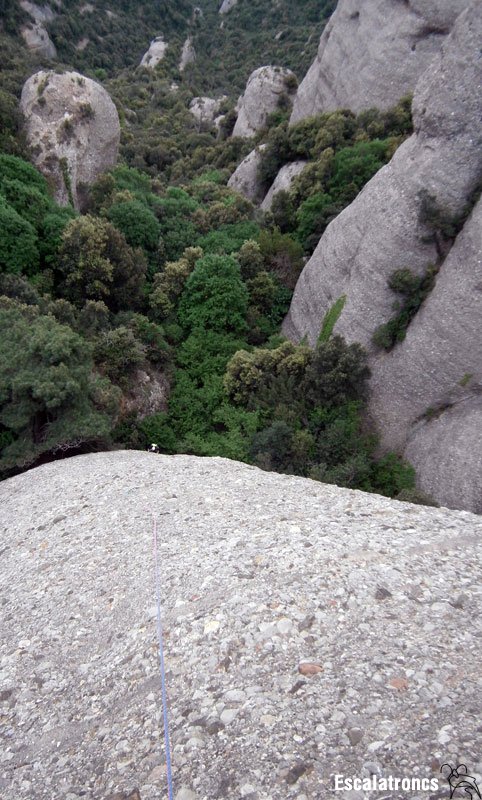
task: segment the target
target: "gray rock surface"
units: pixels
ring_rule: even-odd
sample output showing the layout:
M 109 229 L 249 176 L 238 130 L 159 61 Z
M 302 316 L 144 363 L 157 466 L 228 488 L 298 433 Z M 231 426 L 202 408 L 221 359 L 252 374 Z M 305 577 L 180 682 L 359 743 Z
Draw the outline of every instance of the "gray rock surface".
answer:
M 469 0 L 340 0 L 321 37 L 317 56 L 299 87 L 294 103 L 291 123 L 315 114 L 339 108 L 349 108 L 356 112 L 369 107 L 387 108 L 395 104 L 404 95 L 413 90 L 418 79 L 428 66 L 452 27 L 458 14 L 469 4 Z
M 19 6 L 31 16 L 34 21 L 38 23 L 44 23 L 52 21 L 57 15 L 55 11 L 48 4 L 40 5 L 34 3 L 29 0 L 20 0 Z
M 23 11 L 29 14 L 33 22 L 24 26 L 21 30 L 21 34 L 28 48 L 40 56 L 49 59 L 57 59 L 57 52 L 55 46 L 50 37 L 45 27 L 45 23 L 52 21 L 57 15 L 49 4 L 39 5 L 28 0 L 20 0 L 19 4 Z
M 275 180 L 270 188 L 261 205 L 261 208 L 266 211 L 271 208 L 275 195 L 281 191 L 288 191 L 290 188 L 295 177 L 301 173 L 308 162 L 304 161 L 297 161 L 285 165 L 281 168 Z
M 158 36 L 153 40 L 151 42 L 149 48 L 143 56 L 141 60 L 140 65 L 148 68 L 153 69 L 164 59 L 168 44 L 164 39 L 163 36 Z
M 131 412 L 140 419 L 144 419 L 147 416 L 155 414 L 161 411 L 167 411 L 168 405 L 168 399 L 170 391 L 170 382 L 168 376 L 161 371 L 151 368 L 147 371 L 139 369 L 133 377 L 131 388 L 128 394 L 124 393 L 122 400 L 123 413 L 126 417 Z
M 83 456 L 46 465 L 1 483 L 2 539 L 0 654 L 1 712 L 0 792 L 3 800 L 89 799 L 155 800 L 166 796 L 151 513 L 158 519 L 161 590 L 174 781 L 176 799 L 324 800 L 355 795 L 334 792 L 334 775 L 440 779 L 440 798 L 448 791 L 439 774 L 440 763 L 465 763 L 480 780 L 481 696 L 478 689 L 480 641 L 481 518 L 465 513 L 415 506 L 294 477 L 266 473 L 232 461 L 122 452 Z M 429 793 L 381 792 L 391 800 L 427 797 Z
M 253 203 L 261 202 L 263 196 L 263 192 L 258 175 L 262 152 L 266 145 L 261 146 L 251 151 L 239 165 L 228 181 L 228 186 L 243 195 Z
M 409 426 L 433 404 L 438 407 L 450 401 L 452 388 L 471 370 L 474 354 L 469 357 L 470 346 L 479 352 L 474 374 L 480 380 L 480 303 L 475 275 L 480 274 L 480 232 L 475 221 L 469 222 L 470 230 L 463 233 L 439 272 L 437 287 L 413 326 L 413 334 L 389 356 L 377 356 L 371 341 L 375 329 L 392 317 L 395 296 L 388 286 L 388 278 L 397 269 L 408 267 L 420 275 L 440 258 L 439 247 L 427 236 L 429 229 L 420 220 L 420 191 L 429 191 L 440 207 L 456 215 L 461 211 L 482 177 L 482 122 L 479 111 L 482 105 L 482 63 L 479 52 L 482 35 L 482 2 L 473 0 L 457 21 L 440 52 L 417 85 L 413 105 L 415 133 L 396 152 L 391 162 L 376 174 L 351 205 L 330 224 L 300 278 L 284 328 L 285 334 L 299 341 L 305 334 L 315 343 L 325 314 L 342 294 L 348 300 L 334 329 L 349 341 L 359 341 L 371 351 L 374 374 L 372 398 L 373 416 L 380 428 L 383 447 L 403 446 Z M 482 461 L 482 451 L 476 450 L 461 472 L 453 474 L 454 491 L 464 496 L 463 484 L 477 482 L 478 468 L 472 480 L 469 473 L 477 458 Z M 446 475 L 434 495 L 448 504 Z M 439 314 L 444 313 L 445 333 L 441 335 Z M 475 341 L 465 340 L 474 331 Z M 480 219 L 480 207 L 473 218 Z M 460 296 L 463 287 L 468 294 Z
M 58 73 L 41 71 L 29 78 L 23 87 L 20 106 L 24 115 L 27 138 L 32 151 L 34 163 L 55 184 L 55 195 L 58 202 L 65 205 L 69 202 L 69 184 L 74 206 L 81 209 L 83 202 L 82 188 L 94 182 L 98 175 L 116 164 L 120 137 L 120 126 L 116 107 L 103 87 L 94 81 L 75 72 Z
M 57 58 L 57 52 L 54 44 L 50 38 L 48 33 L 41 23 L 31 23 L 22 27 L 21 34 L 28 49 L 40 56 L 44 58 L 52 60 Z
M 237 108 L 238 112 L 237 120 L 233 130 L 233 136 L 252 137 L 265 126 L 267 117 L 278 108 L 279 101 L 282 94 L 289 94 L 286 83 L 287 79 L 294 75 L 290 70 L 275 66 L 264 66 L 255 70 L 249 77 L 244 94 L 239 99 Z
M 194 97 L 189 106 L 189 110 L 201 126 L 204 122 L 213 123 L 217 117 L 221 105 L 226 96 L 218 98 L 213 98 L 204 96 Z
M 223 0 L 223 1 L 219 9 L 219 13 L 221 14 L 225 14 L 232 10 L 238 3 L 238 0 Z
M 482 62 L 480 58 L 480 43 L 482 32 L 482 0 L 473 0 L 469 9 L 462 14 L 436 60 L 417 85 L 413 105 L 415 133 L 396 152 L 390 163 L 379 171 L 358 196 L 328 227 L 299 279 L 285 326 L 285 332 L 298 340 L 307 334 L 311 343 L 316 341 L 325 313 L 340 295 L 347 294 L 347 302 L 334 331 L 370 348 L 373 331 L 392 316 L 393 293 L 388 286 L 388 279 L 394 270 L 405 267 L 421 273 L 438 259 L 437 247 L 433 241 L 425 241 L 430 230 L 419 219 L 421 205 L 420 192 L 426 190 L 435 196 L 438 205 L 454 214 L 461 211 L 482 175 L 482 121 L 479 114 L 482 101 Z
M 183 45 L 179 65 L 179 71 L 183 72 L 186 67 L 191 63 L 196 62 L 196 52 L 194 47 L 192 38 L 189 35 L 186 39 Z
M 482 399 L 479 392 L 478 396 L 468 393 L 466 398 L 448 407 L 441 413 L 414 426 L 410 434 L 404 453 L 416 469 L 420 488 L 448 506 L 454 508 L 470 509 L 482 515 Z
M 467 508 L 482 513 L 482 355 L 480 323 L 482 311 L 482 202 L 480 200 L 442 266 L 434 288 L 408 329 L 406 337 L 393 351 L 372 361 L 372 389 L 371 412 L 383 437 L 384 447 L 401 451 L 407 441 L 406 454 L 418 466 L 419 484 L 440 500 L 451 506 Z

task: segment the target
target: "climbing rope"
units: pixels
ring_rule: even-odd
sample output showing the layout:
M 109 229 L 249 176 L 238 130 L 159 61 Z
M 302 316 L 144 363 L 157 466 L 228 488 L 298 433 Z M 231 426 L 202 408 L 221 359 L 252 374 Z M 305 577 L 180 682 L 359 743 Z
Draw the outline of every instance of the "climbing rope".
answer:
M 174 800 L 173 789 L 170 742 L 168 718 L 166 680 L 164 658 L 163 630 L 162 626 L 161 607 L 161 582 L 159 558 L 158 547 L 157 520 L 153 514 L 153 536 L 155 567 L 156 588 L 157 602 L 157 623 L 160 665 L 163 717 L 164 736 L 166 756 L 166 763 L 168 794 L 169 800 Z

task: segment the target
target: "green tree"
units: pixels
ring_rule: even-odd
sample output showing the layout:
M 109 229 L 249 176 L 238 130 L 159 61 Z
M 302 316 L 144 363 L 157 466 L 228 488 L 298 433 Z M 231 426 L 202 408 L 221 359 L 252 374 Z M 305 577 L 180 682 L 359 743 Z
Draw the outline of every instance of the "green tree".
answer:
M 0 194 L 0 272 L 19 274 L 21 273 L 32 274 L 37 270 L 39 263 L 38 239 L 34 228 L 29 222 L 21 217 L 13 207 L 8 204 Z
M 130 248 L 124 237 L 110 222 L 89 216 L 85 216 L 70 221 L 64 231 L 58 259 L 59 292 L 80 307 L 87 300 L 103 300 L 111 310 L 135 306 L 141 291 L 147 266 L 142 251 Z
M 148 206 L 136 199 L 123 202 L 113 203 L 107 213 L 108 218 L 125 237 L 128 243 L 134 247 L 140 247 L 151 252 L 157 249 L 161 232 L 161 226 L 154 214 Z
M 241 278 L 239 265 L 232 256 L 208 255 L 198 261 L 194 270 L 188 279 L 179 304 L 178 319 L 188 332 L 198 327 L 241 336 L 247 330 L 246 319 L 249 295 Z
M 24 467 L 34 461 L 40 454 L 78 446 L 85 443 L 106 439 L 117 399 L 108 386 L 102 390 L 109 396 L 110 414 L 100 408 L 97 398 L 99 387 L 94 380 L 92 370 L 93 366 L 91 349 L 83 339 L 68 327 L 60 324 L 52 316 L 42 316 L 19 305 L 0 309 L 0 426 L 9 433 L 8 442 L 1 452 L 0 463 L 2 471 L 15 467 Z

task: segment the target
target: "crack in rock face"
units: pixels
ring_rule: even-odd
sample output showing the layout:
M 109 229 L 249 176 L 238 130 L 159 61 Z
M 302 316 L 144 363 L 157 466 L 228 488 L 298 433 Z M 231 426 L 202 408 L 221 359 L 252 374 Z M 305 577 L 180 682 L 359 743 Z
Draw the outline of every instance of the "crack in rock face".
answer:
M 233 461 L 124 451 L 75 457 L 39 467 L 1 483 L 2 537 L 0 656 L 0 791 L 2 800 L 51 800 L 55 798 L 106 800 L 156 800 L 167 795 L 163 744 L 152 517 L 157 519 L 160 584 L 175 793 L 176 799 L 333 800 L 335 775 L 440 778 L 441 763 L 466 763 L 472 775 L 479 776 L 481 696 L 476 690 L 480 659 L 480 592 L 482 519 L 469 513 L 417 506 L 299 478 L 265 472 Z M 390 800 L 406 800 L 406 792 L 393 791 Z

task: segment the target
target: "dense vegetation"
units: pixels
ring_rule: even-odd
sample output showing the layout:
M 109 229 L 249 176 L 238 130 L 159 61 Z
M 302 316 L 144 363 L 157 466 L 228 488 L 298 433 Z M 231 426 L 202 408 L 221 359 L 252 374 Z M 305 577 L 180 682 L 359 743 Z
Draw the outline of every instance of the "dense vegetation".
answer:
M 215 3 L 189 22 L 203 57 L 180 78 L 173 53 L 155 69 L 120 69 L 119 52 L 104 64 L 88 58 L 89 48 L 81 52 L 87 70 L 110 78 L 106 83 L 119 108 L 122 124 L 121 164 L 92 185 L 84 214 L 56 206 L 45 179 L 29 164 L 15 103 L 19 86 L 36 64 L 8 36 L 0 101 L 0 325 L 5 332 L 0 348 L 0 475 L 5 476 L 45 458 L 111 446 L 143 448 L 154 440 L 163 451 L 226 456 L 272 469 L 401 497 L 414 486 L 413 470 L 393 455 L 375 459 L 376 437 L 364 420 L 368 372 L 366 353 L 332 334 L 346 298 L 340 297 L 328 313 L 316 349 L 287 342 L 278 333 L 306 254 L 310 253 L 329 221 L 346 206 L 410 131 L 409 101 L 386 113 L 371 111 L 358 116 L 345 111 L 321 115 L 288 128 L 288 109 L 284 101 L 253 143 L 266 142 L 259 178 L 267 188 L 282 164 L 301 159 L 308 163 L 289 192 L 278 195 L 271 213 L 265 215 L 225 185 L 230 173 L 254 144 L 229 136 L 241 73 L 251 62 L 236 60 L 236 17 L 226 19 L 222 39 L 231 54 L 224 72 L 205 66 L 214 58 L 207 35 Z M 317 25 L 333 4 L 300 3 L 300 25 L 274 41 L 273 28 L 288 21 L 286 2 L 271 11 L 264 26 L 260 23 L 261 2 L 240 3 L 238 20 L 246 20 L 237 35 L 255 43 L 253 59 L 269 38 L 285 54 L 291 37 L 298 54 L 305 24 Z M 219 133 L 211 124 L 200 126 L 187 110 L 194 91 L 206 87 L 227 91 L 225 124 Z M 89 16 L 64 0 L 65 17 L 59 17 L 50 29 L 60 51 L 79 66 L 67 43 L 85 34 Z M 163 29 L 181 41 L 187 26 L 184 4 L 175 3 Z M 125 12 L 134 27 L 136 17 L 128 0 L 115 6 L 119 17 Z

